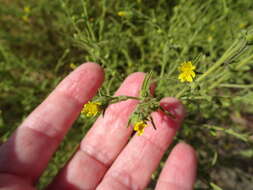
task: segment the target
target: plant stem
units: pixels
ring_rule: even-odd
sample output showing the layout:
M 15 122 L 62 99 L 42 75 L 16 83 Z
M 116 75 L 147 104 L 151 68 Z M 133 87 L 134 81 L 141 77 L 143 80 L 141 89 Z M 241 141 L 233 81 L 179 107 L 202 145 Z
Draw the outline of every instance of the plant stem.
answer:
M 177 93 L 175 97 L 177 98 L 181 98 L 180 97 L 187 89 L 187 87 L 185 87 L 178 93 Z
M 223 81 L 227 79 L 230 75 L 230 73 L 225 73 L 224 75 L 211 85 L 208 89 L 209 90 L 210 90 L 216 87 Z M 237 70 L 239 69 L 253 59 L 253 55 L 250 56 L 242 60 L 235 68 Z
M 253 84 L 248 85 L 240 84 L 221 84 L 218 86 L 222 87 L 231 88 L 253 88 Z
M 198 82 L 199 82 L 209 75 L 211 73 L 220 66 L 227 60 L 232 57 L 236 56 L 242 52 L 247 46 L 247 41 L 244 39 L 238 39 L 240 40 L 236 40 L 231 46 L 223 55 L 215 64 L 211 67 L 202 75 L 195 81 Z

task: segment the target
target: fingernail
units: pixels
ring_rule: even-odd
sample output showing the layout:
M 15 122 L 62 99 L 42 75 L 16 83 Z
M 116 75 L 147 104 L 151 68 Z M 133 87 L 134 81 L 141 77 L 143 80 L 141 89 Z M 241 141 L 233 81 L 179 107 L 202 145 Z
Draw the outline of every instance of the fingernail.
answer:
M 181 122 L 185 115 L 185 111 L 184 107 L 180 101 L 178 99 L 170 97 L 166 97 L 168 98 L 163 98 L 160 103 L 161 106 L 166 110 L 171 113 L 174 117 L 173 119 L 179 121 L 177 122 Z

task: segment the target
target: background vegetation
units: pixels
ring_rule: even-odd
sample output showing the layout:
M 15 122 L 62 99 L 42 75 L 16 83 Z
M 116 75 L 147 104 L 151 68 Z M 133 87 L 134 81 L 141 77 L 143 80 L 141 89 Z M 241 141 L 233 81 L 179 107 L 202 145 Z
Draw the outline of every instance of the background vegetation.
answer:
M 142 0 L 129 0 L 125 1 L 111 0 L 94 1 L 90 0 L 28 0 L 24 1 L 12 0 L 0 0 L 0 138 L 4 142 L 21 122 L 71 70 L 70 64 L 78 65 L 86 61 L 93 61 L 102 65 L 106 71 L 106 81 L 103 86 L 103 91 L 112 94 L 126 76 L 132 72 L 141 71 L 148 72 L 152 70 L 158 80 L 157 97 L 175 96 L 183 86 L 177 86 L 177 67 L 181 62 L 198 58 L 197 67 L 203 72 L 220 58 L 238 36 L 253 25 L 253 0 L 242 0 L 238 1 L 228 0 L 158 0 L 154 1 Z M 253 177 L 253 168 L 252 164 L 253 156 L 252 136 L 253 110 L 253 93 L 252 89 L 253 73 L 252 47 L 232 61 L 236 63 L 247 62 L 239 71 L 224 64 L 213 78 L 208 79 L 207 86 L 212 85 L 225 71 L 229 76 L 225 82 L 208 91 L 206 86 L 200 90 L 204 98 L 200 100 L 194 96 L 182 97 L 182 102 L 187 100 L 188 115 L 183 127 L 176 138 L 176 142 L 182 139 L 194 146 L 198 153 L 199 159 L 199 169 L 196 189 L 243 189 L 248 190 L 252 189 Z M 75 150 L 79 142 L 92 124 L 92 119 L 84 125 L 83 118 L 79 118 L 62 144 L 39 182 L 38 188 L 42 189 L 58 171 Z M 151 183 L 147 189 L 153 189 L 156 179 L 164 161 L 162 161 L 158 170 L 153 174 Z

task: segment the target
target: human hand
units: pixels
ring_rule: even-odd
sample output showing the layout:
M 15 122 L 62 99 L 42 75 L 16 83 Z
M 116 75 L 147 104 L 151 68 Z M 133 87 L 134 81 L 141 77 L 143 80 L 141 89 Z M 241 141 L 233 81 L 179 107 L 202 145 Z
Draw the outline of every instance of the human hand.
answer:
M 110 105 L 108 108 L 104 117 L 100 116 L 81 142 L 79 148 L 73 156 L 48 187 L 47 189 L 60 190 L 92 189 L 105 190 L 144 189 L 148 183 L 152 173 L 158 165 L 163 154 L 171 143 L 174 136 L 184 116 L 184 112 L 183 107 L 178 100 L 171 98 L 165 98 L 161 100 L 161 106 L 170 111 L 175 115 L 174 119 L 168 117 L 162 113 L 158 112 L 153 113 L 152 116 L 157 127 L 155 131 L 150 123 L 142 136 L 135 136 L 129 141 L 133 129 L 126 127 L 130 115 L 133 111 L 137 103 L 137 100 L 129 100 Z M 47 166 L 49 159 L 56 150 L 59 144 L 72 124 L 78 116 L 84 103 L 85 103 L 94 96 L 103 81 L 103 71 L 97 64 L 91 63 L 87 63 L 80 66 L 62 81 L 43 103 L 38 106 L 18 128 L 7 142 L 0 147 L 0 189 L 9 190 L 35 190 L 34 185 L 43 171 Z M 195 181 L 196 167 L 196 158 L 194 150 L 188 145 L 184 143 L 180 143 L 174 147 L 166 162 L 158 181 L 156 189 L 161 190 L 167 189 L 172 190 L 191 190 Z M 144 77 L 144 73 L 133 73 L 122 84 L 115 95 L 119 95 L 138 96 L 139 91 Z

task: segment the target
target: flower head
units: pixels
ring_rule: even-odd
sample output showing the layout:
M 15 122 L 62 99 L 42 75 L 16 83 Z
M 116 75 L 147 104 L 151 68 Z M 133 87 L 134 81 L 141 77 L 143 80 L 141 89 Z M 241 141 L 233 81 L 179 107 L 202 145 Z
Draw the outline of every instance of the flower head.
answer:
M 99 102 L 87 102 L 89 103 L 85 104 L 81 112 L 83 114 L 87 116 L 87 117 L 91 117 L 97 115 L 101 110 L 101 106 L 100 108 L 101 103 Z
M 77 68 L 77 66 L 73 63 L 72 63 L 69 65 L 72 70 L 73 68 L 73 70 Z
M 116 14 L 121 17 L 128 16 L 129 13 L 125 11 L 120 11 Z
M 27 15 L 23 15 L 22 18 L 23 21 L 28 23 L 29 21 L 29 17 Z
M 23 11 L 27 14 L 31 13 L 29 12 L 31 11 L 29 6 L 25 6 L 23 9 Z
M 136 122 L 134 125 L 134 131 L 136 131 L 138 136 L 142 135 L 144 132 L 144 128 L 147 127 L 147 123 L 143 121 L 138 121 L 140 122 Z
M 180 73 L 178 77 L 178 79 L 182 82 L 192 82 L 194 77 L 196 76 L 195 72 L 194 71 L 196 68 L 192 63 L 191 61 L 186 61 L 188 62 L 183 62 L 179 68 Z
M 207 39 L 208 42 L 210 42 L 214 39 L 213 38 L 210 34 Z
M 119 17 L 125 18 L 129 18 L 133 16 L 133 13 L 130 11 L 118 11 L 117 14 Z
M 239 25 L 239 29 L 240 28 L 242 29 L 246 27 L 246 23 L 240 23 Z
M 29 23 L 30 21 L 29 17 L 31 10 L 29 6 L 25 6 L 23 9 L 24 15 L 22 16 L 22 20 L 25 22 Z

